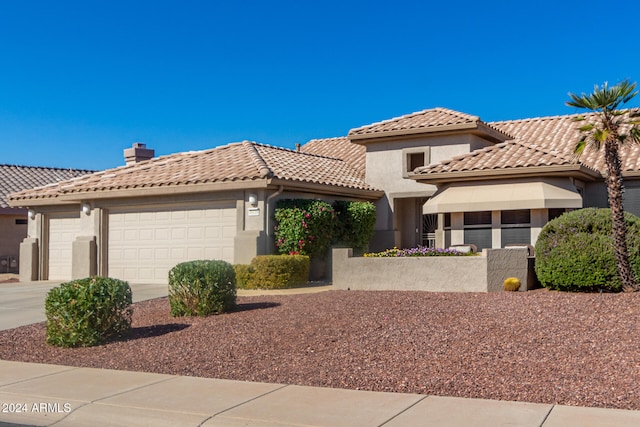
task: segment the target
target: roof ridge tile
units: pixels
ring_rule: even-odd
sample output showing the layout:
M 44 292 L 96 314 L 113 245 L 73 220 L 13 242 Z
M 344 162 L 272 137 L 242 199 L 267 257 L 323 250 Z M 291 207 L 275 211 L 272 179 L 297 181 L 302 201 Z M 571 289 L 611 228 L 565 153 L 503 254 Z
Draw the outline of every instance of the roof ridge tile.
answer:
M 272 176 L 273 172 L 264 159 L 255 147 L 256 143 L 244 140 L 241 144 L 242 144 L 250 158 L 253 162 L 258 172 L 262 178 Z

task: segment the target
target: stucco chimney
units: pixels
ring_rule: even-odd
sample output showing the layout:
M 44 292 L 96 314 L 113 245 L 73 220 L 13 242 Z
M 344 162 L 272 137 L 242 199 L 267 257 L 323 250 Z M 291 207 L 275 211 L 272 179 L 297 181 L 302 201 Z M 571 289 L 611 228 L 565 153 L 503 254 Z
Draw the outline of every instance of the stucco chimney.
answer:
M 126 164 L 128 165 L 151 159 L 155 156 L 155 151 L 152 149 L 147 149 L 145 144 L 140 142 L 136 142 L 132 144 L 132 148 L 128 148 L 124 150 L 124 156 Z

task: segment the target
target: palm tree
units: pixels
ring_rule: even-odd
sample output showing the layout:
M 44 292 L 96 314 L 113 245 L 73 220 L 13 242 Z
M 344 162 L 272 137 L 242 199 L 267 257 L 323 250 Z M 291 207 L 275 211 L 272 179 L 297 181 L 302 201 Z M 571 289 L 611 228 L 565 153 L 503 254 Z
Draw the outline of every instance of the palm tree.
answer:
M 594 113 L 589 123 L 579 128 L 583 135 L 576 145 L 575 152 L 578 157 L 583 153 L 586 148 L 596 150 L 604 146 L 604 152 L 606 168 L 606 178 L 609 206 L 611 210 L 612 227 L 614 243 L 614 249 L 618 273 L 624 291 L 640 291 L 640 287 L 630 266 L 626 237 L 627 231 L 624 219 L 622 169 L 619 148 L 626 143 L 640 143 L 640 111 L 636 108 L 628 110 L 618 110 L 619 106 L 625 104 L 638 94 L 635 84 L 625 80 L 611 87 L 606 82 L 600 87 L 596 84 L 593 93 L 577 95 L 569 92 L 570 101 L 565 102 L 569 106 L 589 110 Z M 578 117 L 577 120 L 584 121 L 586 117 Z

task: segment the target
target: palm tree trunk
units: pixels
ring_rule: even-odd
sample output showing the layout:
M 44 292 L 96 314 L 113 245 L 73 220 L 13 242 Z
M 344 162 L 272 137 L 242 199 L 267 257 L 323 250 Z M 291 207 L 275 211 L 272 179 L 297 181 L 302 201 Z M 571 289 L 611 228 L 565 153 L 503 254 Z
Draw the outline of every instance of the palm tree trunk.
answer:
M 623 191 L 621 164 L 618 152 L 618 147 L 617 142 L 605 141 L 605 158 L 608 174 L 607 180 L 609 204 L 611 212 L 612 226 L 614 246 L 614 250 L 618 273 L 620 278 L 623 289 L 626 292 L 638 291 L 640 289 L 630 265 L 629 256 L 626 240 L 627 230 L 624 215 L 622 195 Z

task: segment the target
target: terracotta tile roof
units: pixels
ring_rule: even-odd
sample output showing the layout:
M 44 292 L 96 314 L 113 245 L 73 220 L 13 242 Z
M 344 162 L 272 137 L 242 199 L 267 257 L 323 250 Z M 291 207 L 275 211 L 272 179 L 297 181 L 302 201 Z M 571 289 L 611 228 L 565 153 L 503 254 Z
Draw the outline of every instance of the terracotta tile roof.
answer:
M 375 190 L 366 184 L 360 174 L 342 160 L 297 152 L 290 150 L 245 141 L 202 151 L 180 153 L 159 157 L 146 161 L 100 172 L 39 189 L 12 194 L 10 199 L 15 201 L 56 197 L 65 194 L 98 192 L 133 189 L 184 186 L 194 184 L 242 181 L 251 181 L 270 178 L 302 182 L 323 184 L 362 190 Z
M 329 157 L 333 157 L 344 160 L 361 174 L 362 179 L 364 180 L 366 164 L 366 146 L 350 142 L 347 137 L 337 137 L 335 138 L 314 139 L 309 141 L 301 147 L 301 152 Z
M 595 119 L 594 114 L 576 114 L 495 122 L 488 123 L 493 127 L 514 136 L 514 139 L 494 146 L 478 150 L 440 163 L 419 168 L 418 172 L 427 174 L 451 171 L 463 171 L 509 169 L 538 166 L 567 165 L 575 163 L 574 147 L 581 137 L 579 129 L 586 122 L 576 122 L 576 117 L 585 117 L 587 122 Z M 623 147 L 620 154 L 623 160 L 623 171 L 640 171 L 640 144 L 630 144 Z M 590 150 L 586 150 L 578 160 L 579 164 L 604 174 L 606 170 L 603 153 Z
M 1 164 L 0 167 L 0 208 L 8 208 L 9 206 L 7 198 L 10 193 L 38 187 L 94 172 L 89 170 L 68 169 L 44 167 L 37 167 Z
M 594 120 L 595 114 L 575 114 L 568 115 L 494 122 L 491 125 L 513 135 L 518 140 L 538 144 L 542 147 L 556 150 L 567 155 L 573 155 L 575 146 L 582 136 L 578 128 L 586 123 L 574 121 L 578 117 L 585 117 L 587 122 Z M 640 170 L 640 144 L 628 144 L 623 147 L 620 153 L 623 160 L 622 167 L 624 171 Z M 603 153 L 590 150 L 586 150 L 580 158 L 580 163 L 584 165 L 604 173 L 606 169 Z
M 434 108 L 420 111 L 353 129 L 349 131 L 348 136 L 353 138 L 389 134 L 394 134 L 400 132 L 411 132 L 424 131 L 422 132 L 436 131 L 442 128 L 464 125 L 471 127 L 481 124 L 488 125 L 481 121 L 479 117 L 443 108 Z
M 260 155 L 269 166 L 275 178 L 312 183 L 316 183 L 349 188 L 375 190 L 364 182 L 364 175 L 358 171 L 344 160 L 268 146 L 255 144 L 255 146 Z
M 573 164 L 573 158 L 557 151 L 547 149 L 535 144 L 530 144 L 517 141 L 510 141 L 488 147 L 435 164 L 419 168 L 415 171 L 426 173 L 439 173 L 481 170 L 502 169 L 513 169 L 537 166 L 568 165 Z

